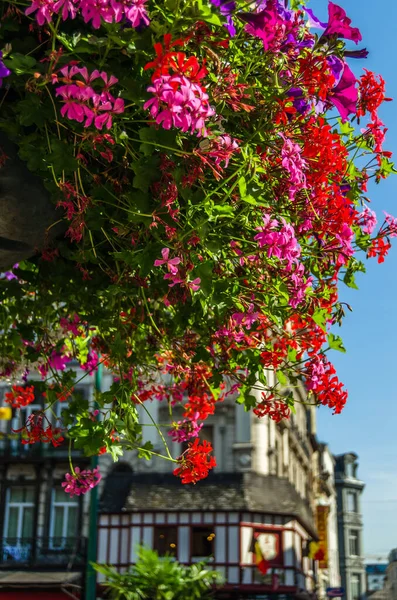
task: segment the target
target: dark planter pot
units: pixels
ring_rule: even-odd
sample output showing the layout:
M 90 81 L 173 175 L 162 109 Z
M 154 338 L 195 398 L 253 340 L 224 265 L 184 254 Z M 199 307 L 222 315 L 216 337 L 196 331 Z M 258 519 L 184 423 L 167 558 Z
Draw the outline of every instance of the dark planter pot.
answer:
M 44 246 L 49 237 L 53 237 L 59 232 L 52 228 L 48 236 L 48 227 L 58 220 L 55 207 L 41 180 L 28 170 L 27 165 L 17 156 L 17 147 L 9 141 L 4 134 L 0 132 L 0 147 L 8 158 L 0 168 L 0 272 L 11 268 L 14 264 L 31 257 Z

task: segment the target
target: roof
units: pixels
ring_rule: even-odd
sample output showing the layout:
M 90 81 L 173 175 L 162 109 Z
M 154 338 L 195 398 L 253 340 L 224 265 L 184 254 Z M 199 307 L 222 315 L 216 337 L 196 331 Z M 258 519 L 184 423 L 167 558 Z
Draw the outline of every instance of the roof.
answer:
M 149 473 L 131 474 L 130 488 L 124 498 L 123 511 L 159 510 L 164 511 L 186 511 L 201 510 L 212 511 L 217 510 L 258 512 L 289 516 L 298 520 L 312 537 L 316 538 L 316 534 L 313 516 L 308 502 L 299 495 L 287 479 L 270 475 L 266 476 L 248 472 L 246 473 L 212 473 L 204 480 L 195 485 L 182 485 L 179 480 L 171 474 Z M 102 504 L 102 512 L 112 513 L 113 501 L 106 503 L 104 496 Z

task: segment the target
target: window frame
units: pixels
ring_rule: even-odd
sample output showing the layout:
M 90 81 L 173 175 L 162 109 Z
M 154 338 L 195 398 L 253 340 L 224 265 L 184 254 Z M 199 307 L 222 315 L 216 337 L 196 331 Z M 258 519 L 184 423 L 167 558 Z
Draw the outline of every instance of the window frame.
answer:
M 348 490 L 347 493 L 347 512 L 356 514 L 359 512 L 358 507 L 358 495 L 356 491 Z M 349 503 L 349 498 L 353 498 L 352 504 L 353 508 L 353 509 L 350 508 Z
M 361 586 L 361 577 L 359 573 L 352 573 L 351 576 L 350 583 L 350 587 L 351 599 L 354 600 L 360 600 L 360 599 L 362 595 Z M 353 584 L 357 584 L 357 595 L 354 595 L 353 590 Z M 355 579 L 355 581 L 352 580 Z
M 54 488 L 51 493 L 50 527 L 49 530 L 49 545 L 52 550 L 63 550 L 67 545 L 68 536 L 66 535 L 69 521 L 69 508 L 71 507 L 76 509 L 77 513 L 75 538 L 77 537 L 79 514 L 80 502 L 69 497 L 65 493 L 65 501 L 55 501 L 56 493 L 61 488 L 55 489 Z M 63 508 L 62 527 L 62 534 L 61 539 L 62 541 L 60 545 L 55 545 L 54 540 L 60 538 L 54 535 L 55 525 L 55 508 Z
M 348 533 L 349 545 L 349 556 L 354 557 L 359 557 L 360 555 L 360 534 L 359 530 L 355 529 L 349 529 Z M 357 546 L 357 553 L 353 552 L 352 551 L 352 547 L 355 543 Z M 353 545 L 352 540 L 354 540 L 354 544 Z
M 192 524 L 190 527 L 190 563 L 199 562 L 203 560 L 208 560 L 211 562 L 215 560 L 216 552 L 216 539 L 215 524 Z M 194 542 L 194 534 L 195 530 L 207 531 L 214 535 L 214 539 L 210 542 L 212 545 L 212 550 L 211 554 L 205 555 L 194 554 L 194 548 L 193 550 Z
M 4 532 L 3 539 L 15 539 L 19 545 L 20 541 L 24 539 L 22 535 L 23 525 L 23 514 L 25 508 L 33 508 L 32 523 L 32 533 L 29 539 L 33 539 L 34 533 L 34 520 L 35 516 L 34 512 L 35 506 L 35 498 L 31 501 L 27 502 L 23 501 L 19 502 L 12 502 L 10 498 L 12 489 L 17 489 L 32 490 L 34 495 L 35 489 L 33 486 L 13 485 L 15 486 L 8 486 L 6 490 L 6 495 L 5 506 L 6 506 L 4 522 Z M 18 514 L 17 535 L 15 538 L 11 538 L 8 534 L 8 530 L 10 521 L 10 508 L 18 508 Z
M 178 546 L 179 528 L 177 524 L 168 524 L 155 524 L 153 527 L 153 549 L 158 553 L 159 557 L 163 557 L 167 554 L 176 559 L 177 559 L 178 555 L 178 550 L 179 550 Z M 166 551 L 167 552 L 161 553 L 159 548 L 158 548 L 156 543 L 157 539 L 156 530 L 167 530 L 169 531 L 174 530 L 175 534 L 175 549 L 171 548 L 171 551 Z

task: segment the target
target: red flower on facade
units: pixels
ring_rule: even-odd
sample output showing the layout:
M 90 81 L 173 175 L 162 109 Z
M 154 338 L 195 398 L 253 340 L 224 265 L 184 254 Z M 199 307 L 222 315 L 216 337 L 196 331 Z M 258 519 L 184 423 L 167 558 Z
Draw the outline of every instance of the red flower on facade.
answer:
M 178 460 L 180 466 L 173 471 L 173 475 L 180 477 L 183 484 L 194 483 L 207 477 L 209 470 L 216 466 L 216 462 L 215 458 L 209 455 L 213 450 L 211 443 L 210 443 L 205 440 L 200 443 L 200 439 L 196 438 L 193 443 L 189 443 L 188 448 Z
M 20 408 L 28 405 L 35 401 L 34 386 L 27 387 L 23 387 L 15 385 L 11 387 L 11 392 L 7 392 L 5 395 L 5 402 L 9 404 L 14 408 Z

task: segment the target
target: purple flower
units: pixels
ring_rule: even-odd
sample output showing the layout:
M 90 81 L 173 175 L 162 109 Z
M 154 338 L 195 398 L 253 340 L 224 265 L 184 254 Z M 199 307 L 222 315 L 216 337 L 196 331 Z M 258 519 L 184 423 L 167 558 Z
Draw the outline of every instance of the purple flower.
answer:
M 343 72 L 344 66 L 344 62 L 338 57 L 334 55 L 332 55 L 327 57 L 327 62 L 333 75 L 335 79 L 336 83 L 338 83 Z
M 9 76 L 11 73 L 11 71 L 6 67 L 1 59 L 2 59 L 2 53 L 0 50 L 0 87 L 1 87 L 3 80 L 3 78 Z
M 353 50 L 345 50 L 344 55 L 347 58 L 367 59 L 369 53 L 367 49 L 365 48 L 361 48 L 363 49 Z
M 14 279 L 18 280 L 18 278 L 13 272 L 13 270 L 11 270 L 4 273 L 4 277 L 9 281 L 13 280 Z M 16 269 L 19 267 L 19 263 L 15 263 L 17 264 L 13 265 L 12 269 Z
M 294 98 L 293 105 L 300 114 L 306 113 L 309 109 L 309 103 L 304 97 L 302 89 L 298 87 L 290 89 L 288 93 L 289 96 Z
M 347 64 L 345 63 L 343 74 L 338 84 L 331 92 L 328 99 L 334 104 L 341 116 L 343 123 L 347 120 L 349 114 L 356 113 L 358 95 L 358 91 L 356 87 L 357 80 L 353 73 Z
M 304 6 L 303 9 L 309 17 L 307 23 L 308 26 L 313 28 L 325 30 L 327 26 L 327 23 L 321 22 L 314 14 L 312 9 L 306 9 Z
M 236 28 L 231 15 L 236 9 L 236 5 L 235 1 L 225 0 L 210 0 L 213 5 L 219 9 L 221 14 L 226 17 L 226 21 L 225 26 L 229 33 L 231 37 L 235 36 L 236 32 Z

